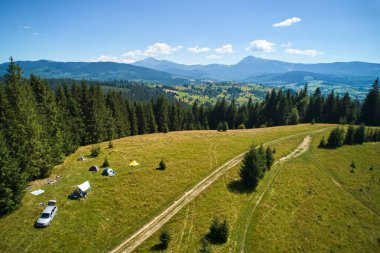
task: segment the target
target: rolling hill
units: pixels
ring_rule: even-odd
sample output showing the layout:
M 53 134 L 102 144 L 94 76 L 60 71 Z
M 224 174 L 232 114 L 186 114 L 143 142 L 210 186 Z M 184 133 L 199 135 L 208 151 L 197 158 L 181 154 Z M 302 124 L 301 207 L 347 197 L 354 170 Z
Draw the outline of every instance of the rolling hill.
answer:
M 32 73 L 47 78 L 57 78 L 84 79 L 99 80 L 103 81 L 118 80 L 140 81 L 144 81 L 152 83 L 177 84 L 185 84 L 190 82 L 187 78 L 179 77 L 169 73 L 152 69 L 127 64 L 110 62 L 57 62 L 46 60 L 40 60 L 38 61 L 19 61 L 17 62 L 23 70 L 23 75 L 27 77 Z M 0 65 L 0 75 L 5 74 L 8 64 L 4 63 Z

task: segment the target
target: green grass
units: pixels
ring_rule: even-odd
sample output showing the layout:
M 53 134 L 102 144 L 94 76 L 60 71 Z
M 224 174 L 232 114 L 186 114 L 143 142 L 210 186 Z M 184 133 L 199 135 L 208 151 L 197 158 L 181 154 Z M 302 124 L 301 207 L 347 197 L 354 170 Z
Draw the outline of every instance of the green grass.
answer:
M 241 194 L 228 191 L 228 184 L 238 177 L 239 165 L 231 170 L 173 218 L 166 226 L 172 233 L 173 239 L 169 248 L 168 252 L 196 252 L 199 248 L 201 238 L 207 234 L 212 218 L 217 215 L 228 220 L 230 225 L 230 237 L 226 244 L 212 247 L 214 252 L 281 252 L 379 252 L 380 220 L 366 207 L 368 203 L 373 209 L 379 204 L 380 156 L 379 144 L 368 143 L 358 146 L 347 146 L 334 150 L 318 149 L 317 146 L 322 136 L 328 134 L 327 130 L 326 132 L 313 137 L 311 150 L 299 157 L 276 166 L 270 171 L 260 183 L 255 193 L 251 194 Z M 302 138 L 298 137 L 284 143 L 276 144 L 276 159 L 294 149 L 301 142 Z M 158 232 L 138 248 L 137 252 L 146 252 L 158 242 Z M 252 208 L 272 178 L 274 180 L 252 216 Z M 348 171 L 351 159 L 355 159 L 357 170 L 354 174 Z M 331 174 L 341 183 L 342 188 L 338 187 L 331 179 Z M 346 191 L 344 187 L 352 191 L 356 196 Z M 248 229 L 244 237 L 246 224 Z M 371 165 L 373 170 L 368 170 Z
M 306 125 L 244 130 L 228 131 L 224 133 L 213 131 L 172 132 L 167 134 L 157 134 L 129 137 L 113 141 L 114 149 L 107 149 L 108 142 L 100 144 L 103 152 L 98 158 L 89 158 L 83 162 L 76 161 L 80 154 L 90 155 L 91 146 L 82 147 L 74 154 L 66 159 L 64 163 L 54 169 L 52 177 L 59 175 L 64 177 L 57 183 L 49 186 L 44 179 L 33 182 L 31 186 L 32 190 L 40 188 L 46 190 L 44 194 L 37 196 L 26 193 L 21 208 L 13 213 L 0 219 L 0 235 L 3 239 L 0 243 L 0 252 L 56 252 L 60 251 L 73 252 L 104 252 L 111 249 L 170 204 L 189 188 L 193 186 L 218 166 L 234 156 L 246 150 L 253 143 L 257 144 L 297 133 L 322 128 L 326 125 Z M 45 202 L 50 199 L 57 199 L 59 210 L 51 226 L 45 229 L 35 229 L 33 225 L 43 208 L 39 206 L 39 202 Z M 71 193 L 75 186 L 87 180 L 91 181 L 92 189 L 87 199 L 79 201 L 68 200 L 67 195 Z M 87 171 L 91 165 L 101 165 L 104 159 L 107 155 L 111 167 L 119 174 L 110 178 L 101 176 L 99 172 L 95 174 Z M 161 159 L 165 159 L 167 166 L 165 171 L 156 170 Z M 140 162 L 140 166 L 135 168 L 129 168 L 128 163 L 134 159 Z
M 251 194 L 240 194 L 232 192 L 228 189 L 228 184 L 239 178 L 238 173 L 240 164 L 229 171 L 209 188 L 205 190 L 202 194 L 176 215 L 166 226 L 172 234 L 173 239 L 169 248 L 169 252 L 196 252 L 199 247 L 201 238 L 207 234 L 212 218 L 216 215 L 222 218 L 227 218 L 231 228 L 231 234 L 236 232 L 234 228 L 237 221 L 236 217 L 240 214 L 241 210 L 246 202 L 250 199 Z M 277 159 L 289 153 L 297 147 L 304 137 L 295 137 L 289 140 L 270 146 L 276 148 L 275 158 Z M 159 243 L 158 238 L 159 232 L 150 238 L 142 245 L 137 250 L 137 252 L 148 252 L 155 244 Z M 229 252 L 233 246 L 230 239 L 227 244 L 213 247 L 213 252 L 220 252 L 224 251 Z

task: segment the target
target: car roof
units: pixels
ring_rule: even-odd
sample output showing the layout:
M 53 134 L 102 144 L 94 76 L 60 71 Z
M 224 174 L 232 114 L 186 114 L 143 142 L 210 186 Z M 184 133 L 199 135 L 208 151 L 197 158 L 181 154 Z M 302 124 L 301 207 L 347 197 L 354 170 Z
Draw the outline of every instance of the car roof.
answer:
M 48 206 L 44 209 L 43 213 L 50 213 L 53 209 L 55 206 Z

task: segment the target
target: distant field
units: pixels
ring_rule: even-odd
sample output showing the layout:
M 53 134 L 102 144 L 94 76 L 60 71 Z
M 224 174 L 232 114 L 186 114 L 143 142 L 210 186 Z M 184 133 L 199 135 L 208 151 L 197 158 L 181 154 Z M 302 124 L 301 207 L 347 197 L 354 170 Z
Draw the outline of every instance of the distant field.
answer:
M 39 188 L 46 190 L 44 194 L 36 197 L 27 192 L 24 199 L 22 208 L 15 212 L 0 219 L 0 236 L 5 239 L 0 242 L 0 252 L 58 252 L 63 250 L 67 252 L 105 252 L 113 248 L 125 238 L 171 203 L 183 193 L 198 182 L 221 164 L 236 155 L 246 150 L 253 143 L 258 144 L 282 137 L 326 127 L 326 125 L 305 125 L 266 128 L 247 130 L 236 130 L 223 133 L 212 131 L 173 132 L 165 134 L 157 134 L 136 136 L 115 140 L 113 149 L 107 149 L 108 143 L 100 144 L 103 152 L 99 158 L 89 158 L 83 162 L 76 161 L 80 154 L 89 155 L 91 146 L 82 147 L 74 154 L 68 157 L 63 164 L 54 169 L 52 179 L 57 175 L 64 176 L 58 183 L 49 186 L 45 180 L 36 181 L 31 184 L 31 190 Z M 50 227 L 43 229 L 36 229 L 32 226 L 43 208 L 39 206 L 39 202 L 45 202 L 50 199 L 57 199 L 59 208 L 58 214 Z M 87 199 L 79 201 L 68 200 L 67 196 L 75 186 L 87 180 L 91 181 L 92 189 Z M 95 174 L 88 172 L 88 168 L 93 164 L 101 165 L 106 155 L 112 168 L 118 173 L 116 177 L 108 178 L 101 176 L 99 172 Z M 165 159 L 168 167 L 166 171 L 160 171 L 156 169 L 161 158 Z M 136 168 L 128 168 L 129 161 L 135 159 L 142 164 Z
M 200 246 L 200 241 L 207 233 L 211 220 L 215 215 L 228 219 L 230 226 L 230 237 L 226 244 L 212 247 L 213 252 L 355 252 L 379 252 L 380 244 L 380 217 L 378 216 L 380 200 L 380 143 L 368 143 L 358 146 L 345 146 L 337 150 L 318 149 L 317 146 L 321 138 L 330 131 L 313 136 L 311 149 L 300 157 L 275 166 L 260 183 L 255 194 L 243 194 L 231 191 L 228 185 L 238 177 L 239 165 L 230 171 L 172 219 L 166 227 L 172 232 L 173 240 L 167 252 L 196 252 Z M 284 143 L 276 145 L 276 159 L 294 149 L 301 141 L 303 137 L 298 137 Z M 158 232 L 138 248 L 137 252 L 148 252 L 158 241 Z M 264 191 L 272 178 L 273 180 L 252 216 L 252 209 L 258 198 Z M 350 163 L 354 160 L 357 168 L 354 174 L 350 172 Z
M 227 101 L 232 101 L 234 98 L 238 105 L 246 104 L 251 96 L 253 101 L 259 101 L 264 99 L 266 94 L 272 89 L 272 87 L 259 85 L 255 84 L 250 84 L 230 82 L 226 82 L 224 83 L 215 83 L 197 84 L 182 86 L 175 86 L 165 87 L 166 92 L 174 94 L 176 98 L 191 104 L 197 100 L 202 103 L 208 103 L 215 104 L 218 99 L 226 98 Z

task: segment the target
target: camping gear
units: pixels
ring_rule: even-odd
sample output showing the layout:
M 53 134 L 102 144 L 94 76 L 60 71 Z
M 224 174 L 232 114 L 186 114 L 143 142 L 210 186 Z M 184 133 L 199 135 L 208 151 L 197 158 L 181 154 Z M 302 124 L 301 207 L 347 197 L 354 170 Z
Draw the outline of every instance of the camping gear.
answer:
M 86 160 L 84 156 L 83 155 L 79 155 L 81 156 L 78 158 L 78 161 L 85 161 Z
M 87 181 L 77 186 L 73 193 L 72 192 L 69 196 L 69 199 L 79 199 L 87 196 L 87 192 L 91 187 L 89 181 Z
M 135 160 L 133 160 L 129 165 L 132 167 L 138 166 L 140 164 Z
M 32 194 L 36 196 L 37 196 L 45 192 L 45 191 L 41 189 L 37 189 L 37 190 L 31 192 L 31 194 Z
M 94 173 L 99 171 L 99 167 L 95 165 L 93 167 L 92 165 L 89 169 L 89 171 L 95 172 Z
M 102 175 L 107 176 L 112 176 L 117 175 L 115 174 L 117 173 L 110 168 L 108 167 L 104 169 L 102 173 Z

